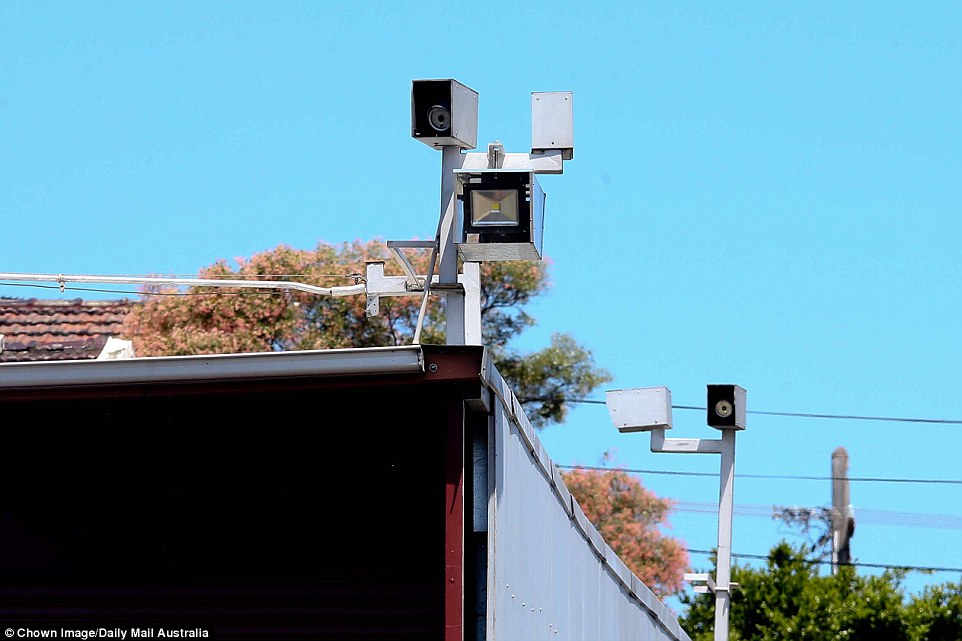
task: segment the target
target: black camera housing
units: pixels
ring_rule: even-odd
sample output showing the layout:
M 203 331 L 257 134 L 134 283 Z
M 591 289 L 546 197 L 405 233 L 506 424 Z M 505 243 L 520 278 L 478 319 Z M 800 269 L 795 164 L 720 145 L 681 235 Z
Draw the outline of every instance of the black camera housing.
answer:
M 432 147 L 456 146 L 462 149 L 474 149 L 477 145 L 478 113 L 478 93 L 453 79 L 433 79 L 431 80 L 414 80 L 412 84 L 412 137 Z
M 717 429 L 730 430 L 744 430 L 746 426 L 746 406 L 747 394 L 746 390 L 737 385 L 729 384 L 709 384 L 707 388 L 707 424 Z

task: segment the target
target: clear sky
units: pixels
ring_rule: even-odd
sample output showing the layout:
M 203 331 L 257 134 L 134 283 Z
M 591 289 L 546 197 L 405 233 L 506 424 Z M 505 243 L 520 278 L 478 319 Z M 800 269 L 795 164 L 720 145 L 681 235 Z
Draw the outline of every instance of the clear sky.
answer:
M 749 410 L 960 420 L 962 169 L 962 5 L 955 2 L 898 3 L 518 2 L 8 2 L 0 3 L 0 216 L 4 238 L 0 271 L 81 274 L 195 274 L 200 267 L 284 244 L 306 249 L 322 242 L 432 238 L 438 219 L 440 153 L 410 138 L 410 92 L 413 79 L 454 78 L 479 92 L 479 149 L 497 138 L 510 153 L 529 151 L 531 91 L 573 91 L 575 153 L 562 174 L 540 177 L 547 199 L 544 239 L 553 287 L 531 310 L 539 322 L 517 346 L 530 351 L 546 346 L 553 331 L 573 334 L 615 378 L 606 389 L 667 385 L 677 405 L 702 406 L 708 383 L 736 383 L 748 389 Z M 852 478 L 950 480 L 956 483 L 857 481 L 850 488 L 857 521 L 852 553 L 859 563 L 962 568 L 962 425 L 749 415 L 749 428 L 738 436 L 734 553 L 763 555 L 781 538 L 800 543 L 803 537 L 770 516 L 771 506 L 830 506 L 830 457 L 836 446 L 848 449 Z M 717 473 L 716 455 L 651 454 L 646 435 L 621 435 L 611 426 L 604 404 L 581 404 L 564 424 L 541 432 L 556 463 L 597 465 L 606 450 L 628 468 L 668 472 Z M 717 477 L 644 473 L 644 484 L 679 503 L 671 532 L 696 550 L 715 546 L 715 516 L 694 511 L 717 503 Z M 701 412 L 676 410 L 674 436 L 714 438 Z M 57 298 L 60 291 L 6 285 L 0 296 Z M 960 578 L 960 571 L 911 576 L 910 588 Z M 67 290 L 62 297 L 117 295 Z M 695 553 L 692 564 L 705 569 L 708 558 Z

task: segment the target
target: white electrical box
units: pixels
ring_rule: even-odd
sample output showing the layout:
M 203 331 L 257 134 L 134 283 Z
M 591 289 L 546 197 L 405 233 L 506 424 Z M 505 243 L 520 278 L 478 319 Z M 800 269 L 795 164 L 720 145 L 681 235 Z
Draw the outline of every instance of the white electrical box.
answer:
M 607 391 L 605 401 L 613 424 L 623 433 L 651 431 L 657 429 L 671 429 L 672 425 L 671 392 L 667 387 L 654 387 Z
M 573 136 L 573 92 L 532 92 L 531 97 L 532 131 L 531 153 L 536 154 L 552 150 L 561 150 L 563 160 L 572 160 L 574 147 Z

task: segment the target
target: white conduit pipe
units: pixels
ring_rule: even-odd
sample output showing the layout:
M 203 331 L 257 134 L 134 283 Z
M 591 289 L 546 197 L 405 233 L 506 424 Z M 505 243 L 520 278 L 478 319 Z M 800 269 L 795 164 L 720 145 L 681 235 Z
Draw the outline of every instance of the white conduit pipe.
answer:
M 81 283 L 196 286 L 294 290 L 318 295 L 339 297 L 357 295 L 366 293 L 366 285 L 362 283 L 350 286 L 330 287 L 321 287 L 290 281 L 225 280 L 217 279 L 145 277 L 44 274 L 0 273 L 0 281 L 55 282 L 63 288 L 68 282 Z

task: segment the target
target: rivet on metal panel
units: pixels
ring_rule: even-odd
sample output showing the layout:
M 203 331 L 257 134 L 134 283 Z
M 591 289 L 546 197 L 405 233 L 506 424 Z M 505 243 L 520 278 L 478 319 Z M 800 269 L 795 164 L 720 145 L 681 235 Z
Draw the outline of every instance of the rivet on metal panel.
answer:
M 428 366 L 428 370 L 433 373 L 437 372 L 439 368 L 437 364 L 435 363 L 430 363 Z

